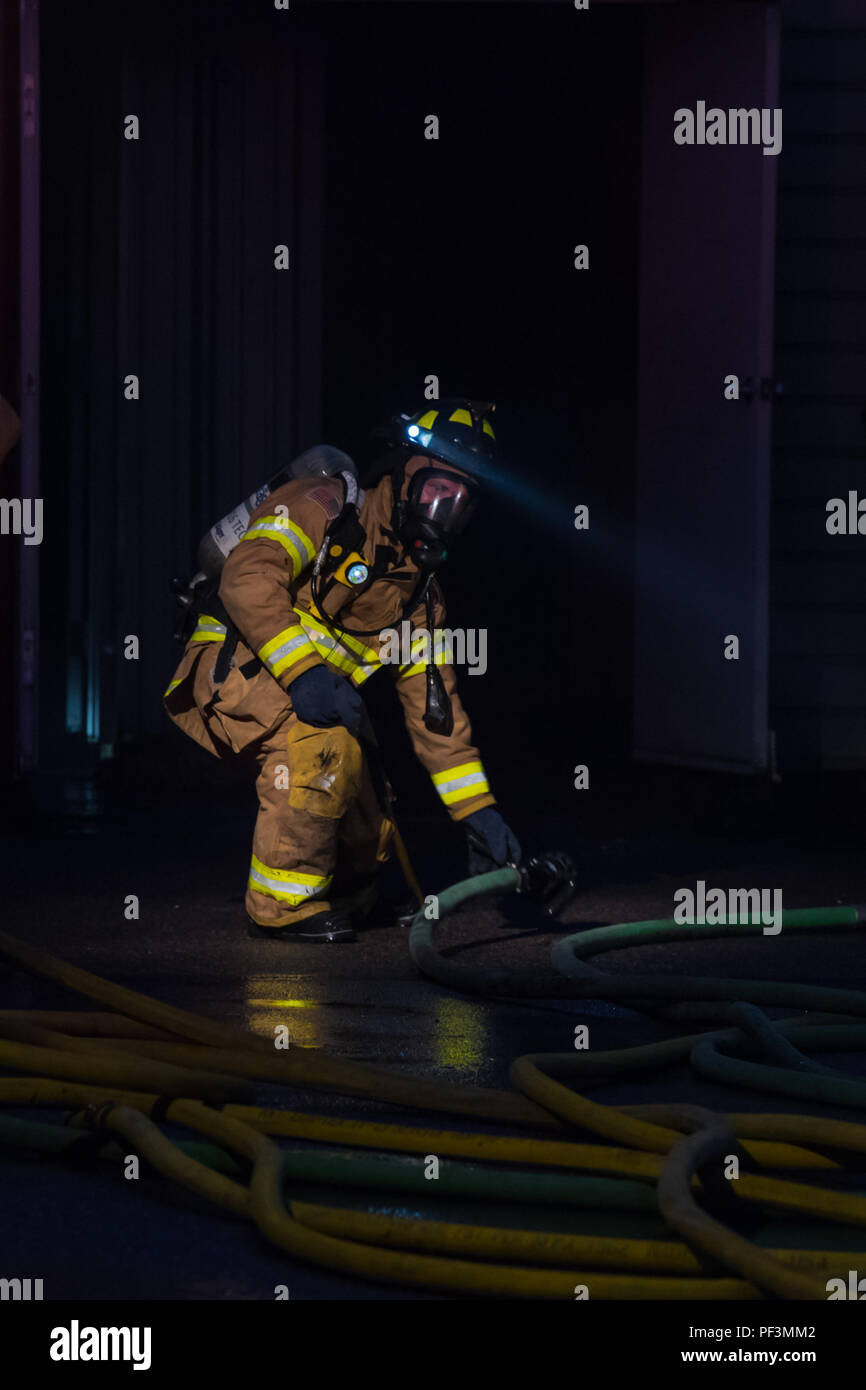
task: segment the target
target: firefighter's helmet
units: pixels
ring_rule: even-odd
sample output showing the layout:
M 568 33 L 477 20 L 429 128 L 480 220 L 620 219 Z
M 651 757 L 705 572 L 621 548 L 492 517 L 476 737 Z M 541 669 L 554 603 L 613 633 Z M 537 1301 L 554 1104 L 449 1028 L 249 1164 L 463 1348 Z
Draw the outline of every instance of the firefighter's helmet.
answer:
M 464 471 L 479 481 L 489 480 L 493 476 L 495 465 L 496 440 L 490 417 L 495 409 L 494 403 L 452 399 L 439 402 L 400 420 L 400 440 L 414 452 L 428 454 Z

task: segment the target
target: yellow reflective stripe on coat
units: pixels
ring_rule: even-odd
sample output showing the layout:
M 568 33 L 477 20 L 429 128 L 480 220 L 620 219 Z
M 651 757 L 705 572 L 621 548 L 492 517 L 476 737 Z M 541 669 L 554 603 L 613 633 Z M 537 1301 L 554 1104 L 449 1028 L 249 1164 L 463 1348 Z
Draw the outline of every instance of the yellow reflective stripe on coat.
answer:
M 212 616 L 205 614 L 201 614 L 198 619 L 197 624 L 189 640 L 193 642 L 224 641 L 226 634 L 226 626 L 220 623 Z
M 324 893 L 332 881 L 332 875 L 323 876 L 308 874 L 293 870 L 283 870 L 268 866 L 252 855 L 249 877 L 249 886 L 252 890 L 293 906 L 299 905 L 307 899 Z
M 443 802 L 448 805 L 482 794 L 488 794 L 490 790 L 482 764 L 478 760 L 472 761 L 433 775 L 432 780 Z
M 399 669 L 398 679 L 403 680 L 426 672 L 427 661 L 420 661 L 411 666 Z
M 341 644 L 365 660 L 374 662 L 378 660 L 378 652 L 367 647 L 364 643 L 335 627 L 333 631 L 340 634 Z M 301 621 L 305 626 L 322 634 L 332 636 L 332 632 L 320 617 L 304 609 L 296 608 L 295 611 Z
M 319 657 L 348 677 L 359 686 L 381 666 L 378 653 L 354 639 L 340 633 L 339 640 L 318 620 L 305 610 L 294 609 Z M 365 659 L 359 661 L 353 653 Z
M 303 628 L 296 624 L 279 633 L 258 649 L 257 655 L 273 676 L 277 678 L 299 661 L 313 655 L 317 655 L 316 650 L 309 641 Z
M 163 694 L 164 699 L 168 697 L 174 689 L 182 683 L 184 678 L 180 677 L 172 680 Z
M 241 542 L 259 539 L 267 539 L 276 541 L 284 548 L 292 561 L 292 577 L 296 578 L 315 558 L 316 550 L 312 542 L 299 526 L 286 517 L 271 515 L 261 518 L 247 529 L 241 538 Z

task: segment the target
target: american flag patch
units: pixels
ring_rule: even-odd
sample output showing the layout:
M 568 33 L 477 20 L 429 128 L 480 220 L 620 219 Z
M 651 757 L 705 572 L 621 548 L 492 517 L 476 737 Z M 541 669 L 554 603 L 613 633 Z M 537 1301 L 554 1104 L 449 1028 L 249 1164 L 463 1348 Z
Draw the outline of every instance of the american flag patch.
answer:
M 340 510 L 340 504 L 334 488 L 326 485 L 319 485 L 309 490 L 306 495 L 308 499 L 317 503 L 325 513 L 329 520 L 336 518 Z

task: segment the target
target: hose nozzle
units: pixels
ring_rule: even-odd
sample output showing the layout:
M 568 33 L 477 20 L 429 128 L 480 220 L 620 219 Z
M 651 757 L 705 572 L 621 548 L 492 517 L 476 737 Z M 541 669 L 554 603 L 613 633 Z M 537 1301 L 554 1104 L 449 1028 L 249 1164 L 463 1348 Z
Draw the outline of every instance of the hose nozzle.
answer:
M 533 856 L 525 860 L 518 868 L 521 878 L 520 892 L 527 892 L 541 899 L 543 910 L 547 916 L 555 917 L 571 899 L 576 889 L 576 868 L 570 856 L 563 852 L 554 851 Z

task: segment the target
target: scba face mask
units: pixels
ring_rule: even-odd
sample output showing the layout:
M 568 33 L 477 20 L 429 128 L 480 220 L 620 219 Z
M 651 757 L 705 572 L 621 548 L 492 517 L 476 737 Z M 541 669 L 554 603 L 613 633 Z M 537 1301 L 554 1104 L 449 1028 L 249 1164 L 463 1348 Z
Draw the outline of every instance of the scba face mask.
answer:
M 407 498 L 401 505 L 400 533 L 408 545 L 412 556 L 422 569 L 433 569 L 445 559 L 451 542 L 463 532 L 475 510 L 478 494 L 477 486 L 464 475 L 445 469 L 432 466 L 419 469 L 410 480 Z

